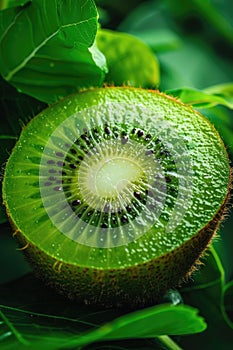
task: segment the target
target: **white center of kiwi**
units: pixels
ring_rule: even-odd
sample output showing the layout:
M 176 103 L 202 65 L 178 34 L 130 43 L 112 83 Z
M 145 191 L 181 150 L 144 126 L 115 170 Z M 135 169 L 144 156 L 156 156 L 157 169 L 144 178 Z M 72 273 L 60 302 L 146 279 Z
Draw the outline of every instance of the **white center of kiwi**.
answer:
M 145 148 L 141 145 L 129 142 L 123 145 L 119 140 L 106 140 L 100 144 L 84 158 L 80 165 L 78 176 L 78 187 L 85 202 L 93 208 L 103 209 L 107 203 L 111 203 L 112 210 L 117 210 L 130 203 L 136 191 L 140 191 L 147 188 L 148 181 L 151 174 L 151 170 L 154 165 L 150 157 L 145 156 Z
M 134 182 L 141 177 L 142 173 L 143 173 L 139 166 L 131 159 L 114 157 L 112 159 L 108 157 L 102 161 L 101 164 L 97 164 L 97 166 L 91 167 L 88 175 L 87 182 L 89 188 L 96 192 L 100 197 L 111 198 L 115 198 L 130 185 L 130 183 Z

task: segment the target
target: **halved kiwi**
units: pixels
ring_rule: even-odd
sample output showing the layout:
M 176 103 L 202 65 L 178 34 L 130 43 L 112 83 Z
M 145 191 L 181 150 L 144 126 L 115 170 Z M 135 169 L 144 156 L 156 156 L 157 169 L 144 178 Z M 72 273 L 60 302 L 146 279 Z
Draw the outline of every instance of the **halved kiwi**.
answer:
M 134 307 L 155 303 L 167 289 L 175 286 L 192 271 L 214 235 L 223 216 L 229 194 L 230 169 L 226 150 L 216 130 L 205 118 L 191 108 L 170 97 L 155 91 L 124 87 L 92 89 L 72 96 L 43 111 L 25 127 L 6 165 L 3 187 L 3 195 L 8 214 L 22 245 L 26 247 L 25 253 L 39 277 L 68 297 L 90 304 L 94 303 L 107 306 L 127 304 Z

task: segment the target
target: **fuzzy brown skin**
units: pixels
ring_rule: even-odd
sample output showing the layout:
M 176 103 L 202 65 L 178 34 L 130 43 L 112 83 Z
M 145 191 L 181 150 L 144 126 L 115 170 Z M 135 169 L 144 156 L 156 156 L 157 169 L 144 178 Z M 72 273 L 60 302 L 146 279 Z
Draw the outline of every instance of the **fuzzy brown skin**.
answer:
M 69 298 L 87 304 L 93 304 L 102 307 L 125 307 L 135 308 L 152 305 L 158 302 L 161 297 L 169 288 L 176 287 L 194 271 L 200 263 L 200 258 L 204 253 L 210 244 L 227 212 L 227 206 L 230 196 L 230 187 L 227 196 L 216 214 L 211 221 L 191 238 L 176 249 L 157 258 L 153 259 L 149 262 L 122 269 L 112 269 L 106 270 L 80 267 L 62 262 L 51 257 L 28 242 L 19 231 L 16 235 L 18 240 L 27 259 L 34 268 L 36 275 L 46 283 Z

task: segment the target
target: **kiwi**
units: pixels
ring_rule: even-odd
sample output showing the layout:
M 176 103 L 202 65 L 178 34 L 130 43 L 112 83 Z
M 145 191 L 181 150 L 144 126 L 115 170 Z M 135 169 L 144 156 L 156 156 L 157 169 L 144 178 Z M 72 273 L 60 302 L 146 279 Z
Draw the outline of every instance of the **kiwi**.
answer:
M 228 198 L 231 176 L 227 152 L 216 130 L 204 117 L 190 107 L 162 93 L 137 88 L 111 87 L 89 90 L 73 95 L 43 111 L 25 127 L 6 165 L 3 186 L 3 196 L 8 215 L 21 245 L 36 274 L 48 284 L 70 298 L 88 304 L 96 304 L 107 307 L 124 305 L 135 307 L 153 304 L 171 287 L 175 287 L 195 269 L 200 257 L 209 245 L 224 215 Z
M 97 46 L 104 54 L 106 58 L 108 69 L 109 70 L 105 77 L 105 82 L 110 85 L 119 86 L 125 85 L 134 87 L 153 88 L 158 87 L 160 76 L 158 60 L 152 50 L 142 41 L 132 35 L 125 33 L 113 31 L 106 29 L 99 29 L 97 33 L 96 40 Z

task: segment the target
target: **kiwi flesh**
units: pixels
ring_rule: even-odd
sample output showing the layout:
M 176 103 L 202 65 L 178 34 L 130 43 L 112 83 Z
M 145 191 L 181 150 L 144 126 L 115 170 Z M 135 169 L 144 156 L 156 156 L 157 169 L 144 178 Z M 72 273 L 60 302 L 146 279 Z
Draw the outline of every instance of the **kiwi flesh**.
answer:
M 227 152 L 216 130 L 204 117 L 190 107 L 162 93 L 137 88 L 110 87 L 88 90 L 71 96 L 41 112 L 24 129 L 6 165 L 3 184 L 3 199 L 11 222 L 17 237 L 37 275 L 60 293 L 86 304 L 96 304 L 107 307 L 124 305 L 138 307 L 155 303 L 170 288 L 176 286 L 192 272 L 214 236 L 224 216 L 229 195 L 231 176 Z

